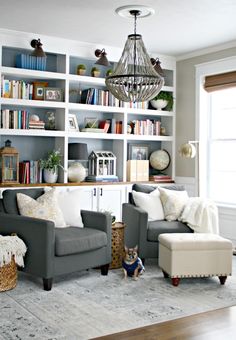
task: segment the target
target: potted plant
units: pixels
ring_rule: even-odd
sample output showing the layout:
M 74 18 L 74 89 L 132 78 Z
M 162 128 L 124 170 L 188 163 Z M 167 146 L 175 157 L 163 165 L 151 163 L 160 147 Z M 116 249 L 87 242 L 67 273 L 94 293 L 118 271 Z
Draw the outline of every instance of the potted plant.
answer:
M 79 64 L 77 67 L 77 74 L 80 75 L 84 75 L 86 72 L 86 66 L 83 64 Z
M 151 100 L 151 105 L 155 108 L 159 110 L 163 109 L 164 108 L 168 111 L 172 111 L 173 107 L 173 102 L 174 100 L 172 92 L 166 91 L 160 91 L 160 93 L 155 97 Z
M 100 75 L 100 71 L 97 67 L 93 67 L 91 70 L 91 76 L 95 77 L 99 77 Z
M 61 155 L 59 150 L 55 150 L 48 152 L 47 157 L 46 159 L 40 159 L 39 164 L 40 164 L 40 168 L 43 169 L 43 173 L 45 182 L 48 183 L 56 183 L 58 176 L 58 169 L 59 167 L 63 169 L 64 170 L 63 166 L 61 164 Z
M 112 69 L 108 69 L 106 73 L 106 76 L 108 76 L 112 75 L 113 70 Z

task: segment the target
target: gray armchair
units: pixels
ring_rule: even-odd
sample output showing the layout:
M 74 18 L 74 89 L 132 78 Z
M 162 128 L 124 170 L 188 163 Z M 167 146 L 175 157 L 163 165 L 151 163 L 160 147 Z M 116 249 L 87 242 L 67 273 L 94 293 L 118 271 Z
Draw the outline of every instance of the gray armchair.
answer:
M 16 198 L 16 193 L 23 193 L 30 196 L 35 199 L 44 193 L 43 189 L 35 189 L 5 190 L 3 193 L 3 198 L 0 202 L 0 235 L 8 235 L 14 232 L 24 241 L 27 247 L 27 252 L 25 258 L 25 266 L 22 270 L 43 279 L 44 290 L 51 290 L 53 279 L 56 276 L 90 268 L 101 267 L 101 275 L 107 275 L 110 262 L 111 262 L 111 216 L 100 212 L 86 211 L 82 209 L 81 214 L 84 228 L 73 227 L 61 228 L 55 228 L 53 222 L 45 220 L 21 216 L 18 210 Z
M 148 221 L 148 214 L 142 209 L 136 206 L 135 205 L 132 195 L 130 192 L 129 199 L 129 203 L 124 203 L 122 207 L 122 221 L 126 224 L 125 233 L 125 246 L 132 247 L 138 245 L 139 252 L 139 256 L 144 262 L 146 258 L 158 258 L 159 245 L 158 240 L 158 236 L 163 233 L 191 233 L 192 231 L 187 225 L 181 222 L 177 221 L 173 221 L 169 222 L 165 220 Z M 131 189 L 139 192 L 150 193 L 157 188 L 156 187 L 147 185 L 138 184 L 134 184 Z M 164 187 L 164 188 L 174 190 L 184 190 L 184 186 L 173 185 Z

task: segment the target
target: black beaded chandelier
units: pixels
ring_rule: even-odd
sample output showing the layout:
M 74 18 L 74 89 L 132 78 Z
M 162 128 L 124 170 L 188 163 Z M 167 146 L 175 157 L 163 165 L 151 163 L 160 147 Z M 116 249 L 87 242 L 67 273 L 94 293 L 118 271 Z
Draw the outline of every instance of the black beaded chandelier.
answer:
M 126 6 L 116 9 L 117 14 L 125 10 L 129 12 L 129 17 L 134 17 L 134 34 L 129 34 L 121 57 L 115 69 L 112 74 L 106 77 L 106 86 L 113 95 L 120 100 L 126 102 L 138 102 L 150 100 L 159 93 L 164 83 L 164 78 L 154 68 L 144 45 L 141 35 L 136 33 L 136 27 L 137 17 L 150 15 L 150 12 L 142 14 L 142 10 L 136 9 L 137 6 Z M 140 7 L 147 9 L 144 5 Z M 132 7 L 133 9 L 127 10 Z

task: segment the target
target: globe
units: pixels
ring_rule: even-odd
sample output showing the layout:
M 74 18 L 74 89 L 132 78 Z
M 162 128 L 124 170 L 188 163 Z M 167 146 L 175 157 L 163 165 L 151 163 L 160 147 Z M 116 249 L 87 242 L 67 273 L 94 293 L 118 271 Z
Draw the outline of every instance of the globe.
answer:
M 165 169 L 169 166 L 170 162 L 170 157 L 169 153 L 165 150 L 157 150 L 153 152 L 152 152 L 149 160 L 152 167 L 157 170 L 161 171 Z

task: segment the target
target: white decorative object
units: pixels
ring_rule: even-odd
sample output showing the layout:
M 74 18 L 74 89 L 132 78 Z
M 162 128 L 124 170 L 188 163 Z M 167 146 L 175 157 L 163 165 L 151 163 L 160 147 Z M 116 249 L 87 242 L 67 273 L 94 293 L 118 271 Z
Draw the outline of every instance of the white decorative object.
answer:
M 44 169 L 43 171 L 44 181 L 47 183 L 55 183 L 57 182 L 58 174 L 58 170 L 53 171 L 53 170 L 48 169 Z
M 37 121 L 35 122 L 40 121 L 40 119 L 38 115 L 34 114 L 33 114 L 31 115 L 30 116 L 30 120 L 33 121 Z
M 19 210 L 21 215 L 31 217 L 43 219 L 52 221 L 55 225 L 55 227 L 62 228 L 67 226 L 64 220 L 62 212 L 58 204 L 56 192 L 54 188 L 46 192 L 35 200 L 29 196 L 21 193 L 17 193 L 17 202 Z
M 156 189 L 150 193 L 137 192 L 133 190 L 132 193 L 134 201 L 136 206 L 141 208 L 148 213 L 148 219 L 151 220 L 164 220 L 164 213 L 162 205 L 160 198 L 160 193 L 158 188 Z
M 67 226 L 79 227 L 83 228 L 83 224 L 81 216 L 81 209 L 80 209 L 83 198 L 81 190 L 75 189 L 77 190 L 70 190 L 62 191 L 58 189 L 60 188 L 56 188 L 57 194 L 58 203 L 61 210 L 63 214 L 65 222 Z
M 167 106 L 168 102 L 167 100 L 159 99 L 155 100 L 151 100 L 151 104 L 155 109 L 160 110 L 161 110 Z
M 25 254 L 27 249 L 25 243 L 17 236 L 4 236 L 0 235 L 0 267 L 2 267 L 10 263 L 12 259 L 12 256 L 14 256 L 15 263 L 19 266 L 24 267 L 24 264 L 23 257 Z
M 189 198 L 187 191 L 172 190 L 166 189 L 160 187 L 159 189 L 160 193 L 160 198 L 163 206 L 165 218 L 168 221 L 173 221 L 177 220 L 184 209 L 185 206 Z
M 68 171 L 68 178 L 69 182 L 80 182 L 84 181 L 84 180 L 86 176 L 86 170 L 84 166 L 80 163 L 78 162 L 74 162 L 69 166 Z
M 92 152 L 89 156 L 89 175 L 102 176 L 106 177 L 107 176 L 116 175 L 116 156 L 110 151 L 92 151 Z

